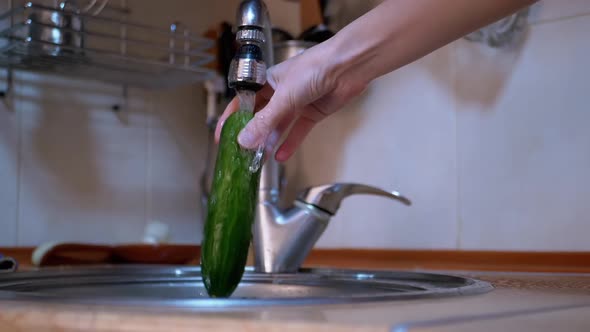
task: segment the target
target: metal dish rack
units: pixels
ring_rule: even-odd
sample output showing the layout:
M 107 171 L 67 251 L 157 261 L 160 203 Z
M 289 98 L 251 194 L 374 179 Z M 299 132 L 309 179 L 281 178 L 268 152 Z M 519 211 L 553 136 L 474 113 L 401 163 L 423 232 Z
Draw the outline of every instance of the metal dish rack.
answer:
M 130 11 L 125 0 L 120 0 L 120 6 L 108 5 L 106 0 L 100 14 L 84 12 L 71 5 L 72 1 L 55 2 L 54 6 L 41 2 L 8 0 L 8 9 L 0 14 L 0 65 L 8 70 L 8 86 L 10 86 L 12 69 L 21 69 L 61 74 L 68 76 L 120 84 L 126 86 L 145 88 L 168 88 L 206 81 L 214 75 L 214 71 L 204 66 L 215 58 L 205 51 L 214 45 L 212 40 L 194 35 L 187 29 L 177 23 L 171 24 L 169 29 L 156 27 L 130 21 L 128 18 Z

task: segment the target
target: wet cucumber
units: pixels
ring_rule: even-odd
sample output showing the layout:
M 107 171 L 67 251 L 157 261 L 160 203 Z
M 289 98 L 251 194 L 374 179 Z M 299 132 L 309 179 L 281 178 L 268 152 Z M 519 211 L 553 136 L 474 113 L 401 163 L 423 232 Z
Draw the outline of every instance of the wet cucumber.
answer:
M 254 173 L 250 172 L 249 168 L 255 153 L 241 148 L 237 142 L 237 135 L 253 116 L 252 112 L 244 111 L 239 111 L 232 114 L 226 121 L 222 129 L 211 192 L 208 203 L 207 219 L 205 224 L 201 255 L 201 268 L 204 284 L 210 297 L 229 297 L 242 279 L 252 235 L 251 230 L 254 219 L 260 175 L 260 170 Z

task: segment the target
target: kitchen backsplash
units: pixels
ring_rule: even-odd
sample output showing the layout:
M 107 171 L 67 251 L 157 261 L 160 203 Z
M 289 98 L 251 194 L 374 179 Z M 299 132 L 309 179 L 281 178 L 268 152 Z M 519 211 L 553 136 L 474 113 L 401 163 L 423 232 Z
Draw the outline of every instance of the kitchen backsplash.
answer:
M 546 0 L 533 7 L 525 39 L 520 46 L 496 49 L 462 39 L 372 83 L 366 93 L 341 112 L 319 125 L 288 165 L 289 194 L 305 186 L 333 182 L 360 182 L 402 192 L 414 202 L 410 208 L 382 198 L 360 196 L 346 199 L 317 245 L 322 247 L 405 248 L 523 250 L 589 250 L 590 182 L 590 88 L 587 81 L 590 76 L 590 2 Z M 172 242 L 201 242 L 202 215 L 200 207 L 199 178 L 204 166 L 206 138 L 204 102 L 200 85 L 167 92 L 131 91 L 125 109 L 115 113 L 109 108 L 121 99 L 120 87 L 28 73 L 17 73 L 11 99 L 0 104 L 0 210 L 0 246 L 31 246 L 47 241 L 80 241 L 98 243 L 140 242 L 147 222 L 155 220 L 169 224 Z M 176 0 L 163 5 L 159 1 L 134 2 L 137 14 L 157 23 L 177 19 L 200 31 L 220 20 L 232 20 L 236 1 L 209 2 L 205 11 L 193 2 Z M 296 4 L 280 0 L 268 0 L 275 23 L 297 33 L 297 16 L 284 14 L 296 11 Z

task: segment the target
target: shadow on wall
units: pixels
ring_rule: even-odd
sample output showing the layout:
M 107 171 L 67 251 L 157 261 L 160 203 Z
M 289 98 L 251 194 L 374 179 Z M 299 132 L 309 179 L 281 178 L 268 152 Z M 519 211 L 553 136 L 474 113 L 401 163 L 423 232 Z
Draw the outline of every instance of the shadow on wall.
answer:
M 529 30 L 527 28 L 514 40 L 510 44 L 497 48 L 493 48 L 484 44 L 472 42 L 465 40 L 458 41 L 454 47 L 455 54 L 454 61 L 455 73 L 454 84 L 448 85 L 452 89 L 455 97 L 459 100 L 469 104 L 473 103 L 484 106 L 490 106 L 494 105 L 498 97 L 502 95 L 506 86 L 519 60 L 528 38 Z
M 177 232 L 176 238 L 187 239 L 191 236 L 187 232 L 200 237 L 204 216 L 202 212 L 200 182 L 201 176 L 205 168 L 208 139 L 208 131 L 201 86 L 192 86 L 182 87 L 174 91 L 155 92 L 151 97 L 154 108 L 153 114 L 150 118 L 150 156 L 149 185 L 148 189 L 150 197 L 149 216 L 164 221 L 174 221 L 175 227 L 171 232 Z M 185 228 L 179 227 L 182 223 Z
M 529 26 L 525 25 L 524 29 L 515 35 L 514 39 L 506 45 L 499 48 L 494 48 L 480 43 L 470 42 L 464 39 L 455 42 L 453 46 L 454 57 L 449 57 L 448 65 L 454 67 L 456 77 L 451 82 L 445 72 L 426 65 L 425 69 L 430 71 L 433 77 L 443 83 L 456 98 L 469 103 L 475 103 L 486 106 L 493 105 L 498 97 L 502 94 L 504 87 L 520 57 L 523 48 L 528 37 Z M 336 5 L 328 5 L 328 14 L 332 14 L 335 28 L 340 28 L 354 19 L 380 4 L 383 0 L 374 0 L 358 4 L 353 1 L 343 1 Z M 428 64 L 429 59 L 425 60 L 417 63 Z
M 31 162 L 23 176 L 31 176 L 26 182 L 44 184 L 51 183 L 51 188 L 44 188 L 45 194 L 52 193 L 57 196 L 61 193 L 74 200 L 81 208 L 97 206 L 96 200 L 100 193 L 107 194 L 97 158 L 99 147 L 93 135 L 94 129 L 89 126 L 93 119 L 100 127 L 112 122 L 124 126 L 129 126 L 128 115 L 117 115 L 110 111 L 112 104 L 112 95 L 118 91 L 107 86 L 89 83 L 82 84 L 78 81 L 49 76 L 24 73 L 19 73 L 15 78 L 15 111 L 21 112 L 21 135 L 24 144 L 21 149 L 25 159 Z M 44 177 L 37 182 L 34 178 L 39 176 Z
M 455 105 L 460 105 L 464 102 L 492 106 L 503 93 L 518 62 L 527 39 L 528 32 L 526 28 L 513 42 L 500 48 L 493 48 L 484 44 L 460 40 L 446 47 L 411 64 L 413 70 L 422 71 L 450 96 L 458 101 Z M 384 93 L 382 82 L 379 87 L 370 86 L 366 93 L 358 98 L 343 110 L 318 125 L 306 139 L 303 146 L 291 160 L 286 163 L 287 182 L 282 203 L 289 204 L 300 190 L 307 186 L 340 181 L 339 171 L 346 153 L 346 145 L 355 132 L 367 118 L 366 112 L 379 111 L 364 108 L 370 103 L 366 102 L 377 93 Z M 393 89 L 390 98 L 396 98 L 396 94 L 409 92 L 394 72 L 391 76 L 397 83 L 389 82 L 390 78 L 386 78 L 385 87 Z M 402 89 L 395 89 L 396 84 L 400 84 Z M 402 77 L 413 71 L 404 71 Z
M 118 113 L 111 110 L 112 105 L 122 101 L 120 86 L 22 72 L 15 76 L 15 88 L 11 94 L 20 120 L 20 137 L 22 142 L 19 151 L 23 200 L 20 206 L 26 209 L 32 204 L 35 209 L 47 216 L 49 222 L 56 226 L 73 219 L 83 224 L 86 216 L 91 220 L 103 218 L 114 222 L 131 219 L 136 228 L 147 217 L 176 225 L 171 231 L 172 238 L 186 241 L 198 235 L 200 212 L 198 181 L 204 162 L 205 146 L 194 142 L 204 142 L 206 133 L 204 111 L 198 107 L 203 104 L 198 85 L 162 92 L 130 90 L 127 105 Z

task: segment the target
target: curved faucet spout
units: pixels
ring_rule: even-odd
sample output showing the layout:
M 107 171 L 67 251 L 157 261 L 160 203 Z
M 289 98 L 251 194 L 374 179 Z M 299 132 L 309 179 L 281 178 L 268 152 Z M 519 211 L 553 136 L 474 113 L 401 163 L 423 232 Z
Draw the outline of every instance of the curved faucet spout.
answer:
M 261 272 L 272 273 L 292 273 L 297 271 L 304 262 L 306 258 L 327 227 L 331 217 L 336 214 L 342 200 L 346 197 L 354 195 L 371 195 L 396 200 L 406 205 L 410 205 L 411 201 L 397 192 L 388 192 L 376 187 L 353 183 L 336 183 L 308 188 L 300 194 L 293 207 L 283 212 L 278 209 L 274 204 L 266 202 L 259 203 L 257 219 L 254 228 L 254 237 L 256 269 Z
M 352 183 L 334 183 L 330 184 L 308 188 L 302 192 L 300 194 L 298 199 L 315 206 L 333 215 L 339 208 L 341 203 L 344 198 L 354 195 L 370 195 L 386 197 L 387 198 L 397 200 L 406 205 L 411 205 L 411 201 L 396 191 L 389 192 L 378 188 L 362 184 Z

